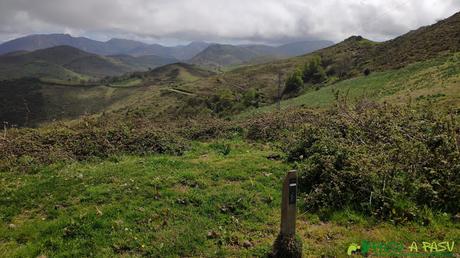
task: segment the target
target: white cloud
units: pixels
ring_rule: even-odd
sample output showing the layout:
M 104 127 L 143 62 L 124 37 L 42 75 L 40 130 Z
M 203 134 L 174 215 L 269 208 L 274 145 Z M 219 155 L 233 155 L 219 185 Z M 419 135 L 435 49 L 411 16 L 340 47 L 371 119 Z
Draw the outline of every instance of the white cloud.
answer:
M 0 0 L 0 40 L 5 40 L 9 37 L 31 33 L 70 32 L 85 35 L 94 35 L 105 38 L 115 35 L 119 37 L 123 35 L 160 40 L 171 39 L 186 41 L 195 40 L 277 42 L 308 38 L 319 38 L 339 41 L 351 35 L 359 35 L 376 40 L 386 40 L 421 26 L 433 23 L 436 19 L 449 17 L 460 9 L 460 1 L 455 0 L 284 0 L 115 0 Z

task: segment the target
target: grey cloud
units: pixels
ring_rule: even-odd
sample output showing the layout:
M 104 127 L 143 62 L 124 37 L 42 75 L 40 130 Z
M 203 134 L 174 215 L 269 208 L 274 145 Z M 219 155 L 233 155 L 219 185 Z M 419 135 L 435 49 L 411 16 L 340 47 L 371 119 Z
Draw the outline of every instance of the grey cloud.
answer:
M 456 0 L 318 0 L 155 0 L 39 0 L 0 0 L 0 41 L 21 35 L 33 33 L 68 32 L 75 35 L 92 35 L 97 37 L 126 36 L 160 41 L 165 40 L 189 41 L 194 40 L 223 41 L 245 41 L 275 43 L 304 39 L 318 38 L 339 41 L 351 35 L 360 35 L 376 40 L 386 40 L 418 27 L 435 22 L 436 19 L 448 17 L 460 9 L 460 1 Z

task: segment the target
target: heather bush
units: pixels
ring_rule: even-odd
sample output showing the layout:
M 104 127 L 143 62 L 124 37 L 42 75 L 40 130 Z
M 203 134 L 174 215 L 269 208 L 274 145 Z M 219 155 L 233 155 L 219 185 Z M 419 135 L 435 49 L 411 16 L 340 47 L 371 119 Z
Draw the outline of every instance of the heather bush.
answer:
M 285 147 L 289 161 L 295 162 L 300 172 L 300 187 L 303 197 L 305 209 L 320 211 L 348 208 L 375 215 L 380 218 L 389 219 L 398 222 L 417 219 L 424 207 L 455 214 L 459 212 L 460 190 L 460 161 L 458 132 L 460 128 L 453 116 L 444 114 L 428 107 L 420 108 L 404 108 L 363 102 L 354 107 L 343 106 L 329 112 L 314 123 L 304 123 L 303 128 L 287 142 Z
M 303 123 L 312 123 L 319 119 L 318 114 L 308 109 L 293 109 L 285 111 L 262 114 L 251 118 L 241 122 L 241 126 L 244 130 L 246 139 L 268 142 L 280 142 L 290 138 L 292 134 L 300 129 Z
M 61 161 L 76 160 L 86 160 L 92 158 L 105 158 L 112 155 L 116 155 L 125 153 L 141 155 L 152 153 L 166 153 L 176 155 L 182 154 L 187 148 L 188 142 L 182 137 L 167 129 L 139 122 L 116 122 L 108 123 L 102 119 L 83 119 L 76 124 L 69 126 L 58 124 L 43 128 L 35 129 L 12 129 L 7 132 L 5 137 L 0 138 L 0 170 L 7 170 L 11 169 L 27 171 L 35 167 Z

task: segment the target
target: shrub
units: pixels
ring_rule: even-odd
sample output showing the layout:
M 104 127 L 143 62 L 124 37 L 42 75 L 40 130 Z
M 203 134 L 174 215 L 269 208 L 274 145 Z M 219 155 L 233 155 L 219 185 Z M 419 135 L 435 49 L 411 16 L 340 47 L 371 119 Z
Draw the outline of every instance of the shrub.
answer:
M 372 71 L 368 68 L 366 68 L 363 72 L 363 73 L 365 76 L 369 76 L 371 72 Z
M 84 119 L 70 127 L 58 123 L 48 128 L 8 130 L 6 138 L 0 138 L 0 170 L 19 170 L 28 171 L 39 165 L 44 165 L 56 162 L 70 160 L 86 160 L 94 157 L 105 158 L 111 155 L 127 153 L 141 155 L 153 153 L 166 153 L 176 155 L 180 155 L 187 149 L 188 143 L 179 135 L 164 128 L 157 127 L 137 121 L 123 122 L 114 122 L 108 125 L 103 119 L 99 120 Z
M 303 82 L 307 83 L 308 82 L 315 83 L 313 84 L 321 83 L 327 80 L 327 75 L 324 69 L 321 65 L 322 61 L 320 56 L 314 56 L 309 62 L 305 64 L 302 72 L 302 76 Z
M 296 94 L 302 89 L 303 85 L 302 72 L 298 69 L 296 69 L 288 78 L 285 84 L 285 88 L 283 92 L 283 95 L 291 95 Z
M 241 135 L 243 130 L 240 125 L 221 119 L 207 117 L 205 118 L 190 119 L 183 122 L 185 123 L 176 124 L 175 126 L 178 134 L 189 140 L 201 140 L 217 138 L 231 138 L 238 135 Z
M 229 154 L 230 154 L 231 148 L 229 144 L 221 143 L 212 143 L 210 147 L 218 153 L 223 155 L 226 156 Z
M 247 107 L 254 107 L 258 108 L 262 102 L 263 100 L 263 95 L 257 90 L 253 88 L 252 88 L 248 90 L 243 94 L 243 102 L 246 108 Z
M 337 108 L 313 123 L 307 123 L 286 145 L 288 160 L 296 163 L 300 173 L 299 189 L 303 194 L 305 208 L 311 210 L 327 209 L 332 210 L 347 208 L 375 215 L 383 219 L 390 219 L 396 222 L 416 219 L 423 207 L 427 206 L 434 209 L 455 214 L 459 212 L 458 203 L 460 199 L 460 179 L 457 175 L 460 171 L 459 136 L 460 128 L 450 116 L 435 112 L 432 108 L 405 108 L 367 103 L 362 103 L 353 108 L 345 107 Z
M 283 141 L 291 137 L 293 131 L 297 131 L 302 124 L 303 123 L 316 121 L 318 119 L 317 115 L 310 110 L 304 109 L 297 109 L 293 110 L 289 110 L 281 112 L 267 113 L 249 119 L 241 123 L 241 127 L 244 131 L 246 139 L 267 142 L 275 142 Z
M 230 114 L 233 108 L 236 103 L 237 102 L 233 92 L 227 89 L 222 89 L 217 92 L 217 94 L 213 95 L 207 99 L 207 102 L 208 108 L 212 110 L 215 114 L 218 114 L 222 116 L 229 114 Z

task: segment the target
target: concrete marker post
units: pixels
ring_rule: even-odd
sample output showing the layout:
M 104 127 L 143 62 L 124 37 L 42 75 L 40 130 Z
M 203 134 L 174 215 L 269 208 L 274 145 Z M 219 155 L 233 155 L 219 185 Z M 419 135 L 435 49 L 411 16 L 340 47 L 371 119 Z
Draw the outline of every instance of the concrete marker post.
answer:
M 302 257 L 302 242 L 300 238 L 296 237 L 296 215 L 297 209 L 296 205 L 297 195 L 297 171 L 293 170 L 288 172 L 283 182 L 281 208 L 281 221 L 280 232 L 274 244 L 271 257 L 293 257 L 298 258 Z

